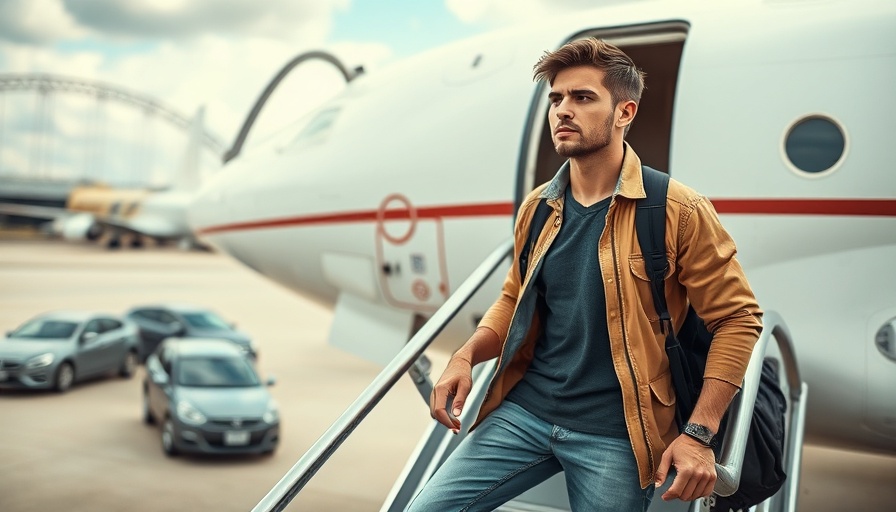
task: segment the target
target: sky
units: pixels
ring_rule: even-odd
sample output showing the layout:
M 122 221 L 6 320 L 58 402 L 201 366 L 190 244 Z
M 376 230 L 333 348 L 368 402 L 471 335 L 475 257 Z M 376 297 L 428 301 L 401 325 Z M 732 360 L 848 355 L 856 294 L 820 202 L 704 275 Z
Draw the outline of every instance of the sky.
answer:
M 306 50 L 325 50 L 337 56 L 349 69 L 362 64 L 368 72 L 414 53 L 505 26 L 538 18 L 548 13 L 594 7 L 595 0 L 0 0 L 0 78 L 41 73 L 106 84 L 155 100 L 190 118 L 203 106 L 205 127 L 229 148 L 250 108 L 269 81 L 288 61 Z M 148 182 L 162 186 L 178 166 L 186 135 L 140 110 L 112 101 L 101 102 L 92 96 L 67 93 L 43 94 L 31 91 L 0 91 L 0 174 L 62 180 L 83 177 L 113 182 Z M 247 145 L 264 138 L 339 91 L 344 82 L 334 67 L 311 61 L 289 74 L 263 111 Z

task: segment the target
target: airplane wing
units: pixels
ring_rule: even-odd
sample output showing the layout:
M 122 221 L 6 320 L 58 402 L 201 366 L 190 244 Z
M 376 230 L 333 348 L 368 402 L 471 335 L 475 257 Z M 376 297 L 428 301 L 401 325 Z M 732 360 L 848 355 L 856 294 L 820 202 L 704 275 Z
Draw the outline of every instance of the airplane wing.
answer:
M 14 203 L 0 203 L 0 214 L 37 219 L 44 219 L 50 221 L 71 216 L 72 212 L 64 208 L 46 206 L 30 205 Z

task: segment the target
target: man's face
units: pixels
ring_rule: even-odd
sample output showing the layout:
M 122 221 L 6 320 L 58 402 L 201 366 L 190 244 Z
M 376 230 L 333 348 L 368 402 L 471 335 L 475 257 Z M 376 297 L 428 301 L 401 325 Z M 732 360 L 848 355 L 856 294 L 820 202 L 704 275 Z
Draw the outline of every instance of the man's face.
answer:
M 560 71 L 555 77 L 549 94 L 550 106 L 548 115 L 555 149 L 560 156 L 568 158 L 588 155 L 607 147 L 613 138 L 614 119 L 614 105 L 609 91 L 603 85 L 604 72 L 591 66 L 577 66 Z

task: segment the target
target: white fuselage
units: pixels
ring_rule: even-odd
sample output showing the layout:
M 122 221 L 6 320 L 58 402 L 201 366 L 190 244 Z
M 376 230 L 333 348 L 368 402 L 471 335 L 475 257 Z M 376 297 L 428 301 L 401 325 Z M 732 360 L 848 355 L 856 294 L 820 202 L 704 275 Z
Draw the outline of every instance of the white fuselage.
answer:
M 191 211 L 191 222 L 200 236 L 275 281 L 337 309 L 334 330 L 374 317 L 404 339 L 358 350 L 391 354 L 407 337 L 412 315 L 429 315 L 498 244 L 512 235 L 513 214 L 521 192 L 551 176 L 536 166 L 547 93 L 531 80 L 532 67 L 542 53 L 586 32 L 634 47 L 668 39 L 681 47 L 677 78 L 669 81 L 671 121 L 667 134 L 669 174 L 710 197 L 738 245 L 740 258 L 763 309 L 778 311 L 790 327 L 803 377 L 809 384 L 808 439 L 880 451 L 896 452 L 896 365 L 874 343 L 879 330 L 896 317 L 896 177 L 890 168 L 890 139 L 896 131 L 896 106 L 889 91 L 896 80 L 896 6 L 891 2 L 776 2 L 740 1 L 722 9 L 709 2 L 645 2 L 596 10 L 458 43 L 417 56 L 350 83 L 344 92 L 268 145 L 229 164 L 203 188 Z M 841 157 L 830 171 L 812 174 L 797 170 L 786 155 L 785 141 L 794 122 L 814 115 L 830 119 L 842 128 L 845 139 Z M 503 275 L 498 275 L 458 314 L 445 335 L 459 344 L 471 333 L 475 321 L 495 299 Z M 650 142 L 631 143 L 637 152 Z

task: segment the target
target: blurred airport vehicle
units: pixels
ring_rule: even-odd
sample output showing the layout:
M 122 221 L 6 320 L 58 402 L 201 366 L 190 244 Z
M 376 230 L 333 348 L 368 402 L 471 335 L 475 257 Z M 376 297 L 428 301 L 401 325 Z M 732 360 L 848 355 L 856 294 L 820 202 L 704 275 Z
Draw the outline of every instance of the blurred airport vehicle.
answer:
M 71 189 L 64 208 L 0 202 L 0 214 L 14 216 L 48 220 L 51 233 L 71 241 L 103 241 L 110 248 L 120 248 L 125 238 L 129 239 L 131 247 L 142 247 L 145 237 L 161 244 L 173 241 L 185 249 L 201 246 L 195 238 L 187 221 L 187 210 L 200 183 L 200 152 L 204 135 L 204 107 L 200 107 L 193 119 L 185 152 L 175 181 L 170 188 L 160 190 L 147 188 L 117 188 L 102 184 L 76 186 Z
M 254 359 L 258 356 L 257 347 L 249 335 L 236 329 L 234 323 L 225 320 L 215 312 L 209 309 L 194 305 L 169 303 L 135 306 L 124 315 L 138 326 L 140 340 L 140 362 L 145 362 L 147 357 L 168 337 L 193 338 L 211 338 L 228 340 L 240 346 L 243 351 Z
M 147 360 L 143 391 L 143 421 L 148 424 L 161 423 L 161 447 L 169 457 L 184 452 L 219 454 L 246 453 L 272 454 L 279 443 L 279 412 L 277 404 L 265 387 L 275 384 L 273 377 L 263 383 L 256 372 L 251 360 L 239 347 L 225 340 L 171 338 L 164 341 Z
M 124 378 L 131 378 L 137 365 L 138 331 L 133 323 L 110 314 L 68 311 L 61 311 L 40 315 L 28 321 L 15 330 L 8 332 L 6 337 L 0 345 L 0 388 L 13 389 L 53 389 L 64 393 L 76 382 L 115 371 Z

